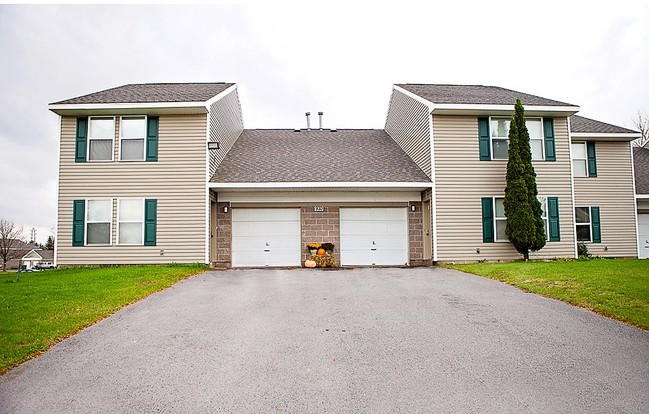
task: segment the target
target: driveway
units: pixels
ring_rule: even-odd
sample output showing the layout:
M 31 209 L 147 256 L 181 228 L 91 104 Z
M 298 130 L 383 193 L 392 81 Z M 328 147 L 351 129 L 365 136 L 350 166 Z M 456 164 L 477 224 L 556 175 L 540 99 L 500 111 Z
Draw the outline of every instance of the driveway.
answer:
M 234 270 L 204 273 L 133 305 L 52 348 L 49 352 L 0 377 L 0 412 L 38 413 L 42 412 L 107 413 L 153 412 L 294 413 L 428 413 L 432 412 L 549 413 L 649 413 L 649 333 L 559 302 L 527 293 L 494 281 L 436 267 L 411 269 L 297 270 Z

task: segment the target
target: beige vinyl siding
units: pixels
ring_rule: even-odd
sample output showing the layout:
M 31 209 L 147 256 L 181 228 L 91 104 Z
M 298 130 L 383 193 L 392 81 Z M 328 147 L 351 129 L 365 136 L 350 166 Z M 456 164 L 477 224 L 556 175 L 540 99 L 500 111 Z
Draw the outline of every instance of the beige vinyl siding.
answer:
M 439 261 L 509 260 L 521 257 L 509 242 L 482 243 L 482 222 L 481 197 L 504 196 L 507 160 L 480 161 L 477 116 L 446 116 L 434 115 L 433 120 L 433 132 L 435 143 L 435 175 L 437 202 L 437 241 Z M 542 250 L 531 254 L 531 258 L 574 257 L 574 243 L 572 197 L 570 177 L 570 162 L 567 123 L 566 118 L 555 118 L 556 162 L 537 161 L 533 163 L 536 172 L 539 194 L 543 196 L 555 196 L 559 198 L 560 242 L 548 242 Z
M 599 141 L 595 143 L 597 168 L 598 177 L 574 177 L 575 207 L 600 206 L 601 243 L 589 243 L 588 247 L 591 254 L 599 256 L 618 257 L 637 257 L 637 240 L 635 220 L 635 204 L 632 173 L 632 157 L 631 148 L 628 142 L 603 142 Z
M 430 137 L 430 113 L 428 107 L 424 104 L 397 90 L 393 90 L 386 121 L 385 130 L 393 139 L 413 160 L 429 178 L 432 178 L 431 168 Z
M 209 114 L 210 118 L 210 123 L 209 140 L 215 142 L 219 142 L 220 146 L 219 150 L 210 150 L 210 166 L 209 179 L 213 176 L 216 170 L 243 130 L 243 124 L 241 108 L 237 90 L 236 88 L 233 91 L 211 105 Z
M 206 165 L 205 139 L 207 131 L 206 115 L 167 115 L 159 117 L 159 149 L 157 162 L 138 161 L 134 162 L 74 163 L 76 117 L 62 117 L 60 151 L 60 178 L 58 204 L 58 265 L 95 264 L 149 264 L 174 262 L 187 263 L 205 261 L 205 213 L 207 193 L 205 189 Z M 72 215 L 73 199 L 113 198 L 112 246 L 101 247 L 95 246 L 72 247 Z M 157 246 L 117 246 L 117 198 L 157 198 Z M 118 132 L 116 132 L 116 160 L 118 151 Z M 119 131 L 118 116 L 115 131 Z

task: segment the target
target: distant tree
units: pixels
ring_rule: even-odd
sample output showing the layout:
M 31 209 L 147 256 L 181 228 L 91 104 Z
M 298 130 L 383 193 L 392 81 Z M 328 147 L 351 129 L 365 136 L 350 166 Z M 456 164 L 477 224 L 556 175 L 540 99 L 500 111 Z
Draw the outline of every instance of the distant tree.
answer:
M 632 121 L 635 128 L 641 133 L 641 137 L 634 141 L 633 144 L 641 147 L 646 145 L 649 141 L 649 117 L 645 110 L 638 110 L 638 111 L 635 117 Z
M 12 221 L 0 218 L 0 259 L 2 259 L 2 268 L 3 272 L 6 271 L 6 266 L 8 261 L 15 258 L 18 253 L 16 247 L 18 246 L 19 240 L 22 234 L 22 227 L 16 227 L 15 223 Z
M 47 240 L 45 245 L 45 249 L 49 250 L 53 250 L 54 248 L 54 243 L 55 241 L 53 236 L 51 235 L 50 235 Z
M 529 135 L 525 122 L 524 108 L 518 97 L 515 106 L 515 112 L 510 125 L 508 159 L 504 203 L 505 215 L 507 219 L 505 232 L 508 238 L 518 252 L 522 254 L 525 260 L 529 260 L 529 252 L 539 250 L 544 246 L 546 241 L 545 226 L 542 217 L 542 207 L 538 197 L 538 192 L 536 182 L 536 175 L 532 163 Z

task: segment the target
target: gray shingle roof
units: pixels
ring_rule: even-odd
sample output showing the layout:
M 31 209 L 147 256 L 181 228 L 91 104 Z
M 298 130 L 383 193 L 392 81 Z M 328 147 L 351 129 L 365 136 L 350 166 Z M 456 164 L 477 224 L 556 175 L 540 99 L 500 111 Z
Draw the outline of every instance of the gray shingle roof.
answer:
M 633 149 L 636 193 L 639 194 L 649 194 L 649 149 L 641 147 L 634 147 Z
M 520 99 L 523 105 L 540 106 L 577 106 L 571 104 L 532 95 L 495 86 L 471 85 L 427 84 L 398 84 L 398 86 L 423 98 L 431 102 L 439 104 L 480 104 L 513 105 L 517 97 Z
M 87 104 L 110 103 L 142 103 L 165 102 L 203 102 L 208 100 L 233 85 L 233 83 L 151 83 L 147 84 L 129 84 L 53 103 L 54 104 Z
M 339 130 L 335 132 L 315 130 L 295 132 L 291 130 L 244 130 L 210 181 L 224 183 L 243 182 L 431 182 L 427 176 L 383 130 Z
M 576 115 L 570 117 L 570 129 L 572 133 L 638 133 L 636 131 L 595 120 Z

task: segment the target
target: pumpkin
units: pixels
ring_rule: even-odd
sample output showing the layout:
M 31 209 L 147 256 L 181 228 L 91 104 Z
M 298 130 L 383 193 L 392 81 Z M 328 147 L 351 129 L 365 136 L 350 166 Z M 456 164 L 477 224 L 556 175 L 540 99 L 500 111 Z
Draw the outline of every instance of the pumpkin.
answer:
M 327 253 L 326 252 L 323 248 L 319 248 L 317 251 L 317 255 L 322 256 L 323 256 Z
M 316 266 L 316 262 L 312 260 L 306 260 L 305 263 L 305 267 L 308 268 L 315 268 Z

